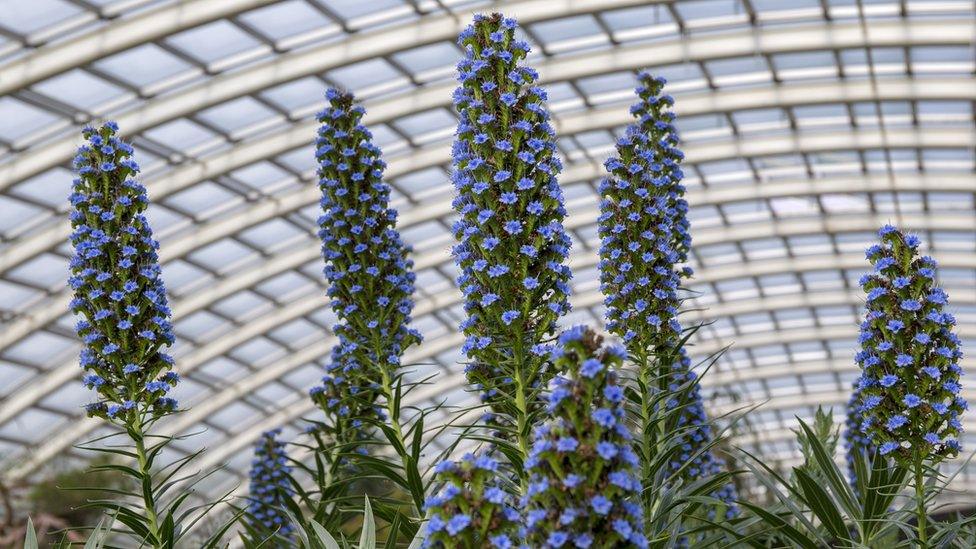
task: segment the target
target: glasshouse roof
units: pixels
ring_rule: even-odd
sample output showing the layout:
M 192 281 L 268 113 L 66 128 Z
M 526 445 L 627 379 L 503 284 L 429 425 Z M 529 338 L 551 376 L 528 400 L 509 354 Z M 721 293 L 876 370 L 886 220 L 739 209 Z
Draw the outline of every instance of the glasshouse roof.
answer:
M 971 1 L 739 0 L 512 0 L 504 2 L 453 0 L 2 0 L 0 4 L 0 403 L 0 467 L 7 482 L 25 481 L 53 467 L 86 459 L 74 445 L 105 433 L 106 423 L 83 417 L 92 392 L 82 386 L 67 277 L 71 162 L 83 125 L 113 119 L 136 148 L 174 315 L 176 369 L 185 378 L 173 393 L 189 409 L 161 427 L 166 434 L 199 434 L 173 445 L 174 452 L 208 447 L 196 467 L 224 466 L 202 485 L 214 494 L 245 486 L 251 446 L 262 432 L 281 425 L 292 438 L 318 410 L 307 394 L 321 376 L 334 340 L 316 226 L 319 196 L 312 145 L 327 86 L 352 90 L 368 110 L 366 120 L 384 154 L 403 239 L 412 247 L 418 277 L 414 325 L 426 339 L 403 359 L 416 365 L 412 380 L 438 372 L 437 382 L 410 393 L 415 402 L 473 403 L 477 398 L 466 390 L 458 322 L 464 318 L 451 251 L 450 145 L 457 119 L 450 100 L 460 51 L 454 40 L 475 13 L 499 10 L 518 19 L 549 97 L 561 155 L 571 248 L 573 312 L 562 323 L 603 325 L 598 267 L 598 184 L 614 142 L 627 123 L 638 69 L 667 77 L 682 135 L 694 246 L 689 261 L 696 273 L 684 323 L 703 325 L 690 339 L 696 362 L 724 350 L 703 380 L 703 396 L 713 417 L 761 404 L 737 430 L 735 443 L 785 465 L 799 459 L 792 429 L 823 405 L 841 419 L 858 371 L 853 358 L 864 298 L 856 280 L 870 268 L 863 254 L 879 226 L 890 222 L 918 233 L 940 265 L 940 282 L 950 295 L 964 349 L 976 345 L 976 161 L 974 7 Z M 955 483 L 976 494 L 976 466 L 969 465 Z M 963 447 L 976 448 L 976 415 L 968 415 Z M 963 369 L 976 371 L 974 359 L 964 358 Z

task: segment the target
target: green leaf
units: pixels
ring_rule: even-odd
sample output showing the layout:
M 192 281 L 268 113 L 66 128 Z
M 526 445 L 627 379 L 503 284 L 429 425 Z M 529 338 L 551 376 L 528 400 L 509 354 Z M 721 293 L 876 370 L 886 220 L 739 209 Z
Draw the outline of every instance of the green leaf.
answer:
M 400 531 L 400 527 L 402 519 L 400 514 L 396 514 L 389 526 L 388 533 L 386 541 L 384 545 L 384 549 L 396 549 Z
M 740 504 L 762 518 L 768 524 L 785 535 L 803 548 L 808 549 L 821 549 L 815 540 L 809 538 L 779 516 L 769 512 L 762 508 L 753 504 L 741 500 Z
M 416 534 L 407 549 L 420 549 L 423 543 L 424 539 L 424 532 L 423 523 L 419 526 Z
M 832 536 L 839 540 L 846 540 L 849 536 L 842 515 L 837 509 L 833 500 L 827 492 L 801 467 L 796 467 L 793 471 L 805 496 L 806 501 L 813 512 Z
M 797 417 L 801 427 L 808 438 L 808 442 L 816 460 L 833 493 L 852 520 L 861 520 L 861 510 L 849 485 L 843 477 L 834 461 L 828 454 L 822 443 L 803 420 Z
M 369 497 L 365 497 L 363 524 L 359 545 L 359 549 L 375 549 L 376 544 L 375 539 L 376 535 L 375 530 L 375 523 Z
M 326 549 L 341 549 L 338 543 L 334 538 L 323 526 L 316 521 L 312 520 L 310 524 L 315 534 L 320 545 Z
M 38 542 L 32 521 L 29 516 L 28 519 L 24 544 L 24 549 L 38 549 Z
M 101 549 L 111 532 L 112 526 L 114 521 L 111 515 L 109 515 L 107 524 L 104 516 L 100 519 L 86 543 L 83 549 Z

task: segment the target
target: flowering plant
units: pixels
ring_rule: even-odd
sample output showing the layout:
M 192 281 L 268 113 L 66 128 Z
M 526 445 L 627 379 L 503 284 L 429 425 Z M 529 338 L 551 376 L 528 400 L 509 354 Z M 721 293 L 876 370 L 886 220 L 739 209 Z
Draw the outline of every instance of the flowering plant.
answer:
M 420 517 L 426 490 L 419 467 L 425 410 L 411 418 L 402 418 L 401 399 L 405 389 L 401 361 L 405 349 L 421 341 L 421 334 L 410 328 L 415 276 L 408 249 L 396 229 L 397 211 L 389 207 L 390 186 L 382 181 L 385 165 L 368 129 L 361 122 L 366 109 L 356 104 L 352 94 L 331 88 L 326 94 L 330 105 L 317 116 L 321 124 L 316 142 L 322 213 L 319 223 L 329 296 L 338 321 L 332 328 L 338 339 L 322 385 L 311 390 L 311 398 L 320 406 L 330 421 L 320 426 L 331 439 L 321 450 L 331 464 L 329 477 L 340 476 L 346 485 L 359 475 L 383 477 L 412 496 L 414 520 Z M 369 450 L 385 440 L 394 451 L 394 456 Z M 387 517 L 400 505 L 386 506 L 377 498 L 377 512 Z M 332 493 L 324 496 L 323 502 L 332 502 L 342 494 L 342 484 Z
M 615 347 L 600 348 L 601 338 L 591 331 L 580 326 L 565 331 L 559 338 L 560 346 L 552 352 L 557 369 L 567 374 L 554 377 L 548 397 L 548 410 L 552 420 L 535 428 L 530 456 L 525 465 L 530 479 L 524 512 L 529 545 L 533 547 L 647 547 L 647 541 L 643 533 L 643 511 L 639 502 L 641 484 L 636 472 L 639 466 L 638 458 L 632 449 L 632 437 L 626 423 L 624 389 L 618 382 L 617 370 L 623 362 L 625 350 Z
M 881 244 L 868 248 L 867 255 L 875 270 L 861 279 L 861 285 L 867 293 L 866 315 L 861 327 L 861 351 L 856 358 L 863 371 L 858 387 L 860 394 L 858 409 L 864 414 L 864 430 L 883 455 L 889 455 L 906 466 L 918 460 L 940 461 L 957 454 L 960 449 L 958 438 L 962 429 L 959 415 L 969 406 L 960 393 L 960 341 L 952 331 L 955 321 L 952 315 L 942 310 L 947 303 L 947 294 L 935 285 L 935 259 L 918 256 L 919 239 L 913 235 L 906 235 L 889 225 L 880 230 Z
M 121 425 L 135 425 L 176 410 L 176 401 L 166 396 L 179 377 L 172 369 L 173 359 L 162 350 L 174 342 L 165 287 L 161 278 L 157 252 L 159 246 L 143 213 L 148 205 L 145 187 L 132 179 L 140 169 L 132 157 L 133 147 L 117 138 L 118 125 L 110 122 L 97 129 L 86 127 L 82 134 L 89 143 L 79 148 L 74 164 L 80 176 L 73 182 L 71 221 L 73 231 L 69 237 L 75 252 L 70 262 L 69 285 L 76 295 L 70 304 L 71 311 L 82 318 L 76 325 L 77 333 L 85 344 L 79 361 L 86 372 L 82 382 L 98 393 L 100 399 L 86 408 L 89 416 L 104 418 Z
M 867 295 L 866 312 L 859 339 L 863 349 L 855 357 L 863 372 L 856 389 L 859 393 L 856 408 L 863 416 L 861 429 L 880 453 L 913 470 L 917 502 L 917 529 L 919 541 L 924 544 L 927 536 L 924 485 L 926 463 L 937 464 L 948 457 L 954 456 L 960 451 L 959 437 L 962 430 L 960 415 L 969 405 L 960 394 L 960 342 L 953 330 L 955 318 L 943 310 L 949 300 L 946 293 L 935 285 L 936 263 L 931 257 L 918 255 L 920 240 L 917 236 L 907 235 L 889 224 L 879 230 L 880 244 L 869 247 L 865 254 L 875 269 L 860 280 Z
M 158 474 L 156 460 L 173 438 L 149 435 L 149 430 L 157 420 L 176 411 L 178 403 L 167 395 L 179 379 L 170 356 L 163 350 L 174 342 L 165 287 L 162 280 L 157 251 L 159 245 L 144 214 L 148 201 L 145 187 L 132 179 L 140 170 L 133 158 L 133 148 L 118 137 L 119 127 L 112 121 L 98 128 L 86 127 L 82 134 L 88 143 L 80 147 L 73 163 L 79 176 L 73 183 L 70 219 L 73 230 L 69 238 L 74 248 L 68 283 L 75 293 L 69 309 L 81 318 L 75 328 L 84 345 L 79 362 L 84 369 L 83 385 L 95 390 L 99 399 L 86 407 L 88 415 L 103 419 L 122 429 L 133 445 L 132 450 L 114 445 L 89 445 L 85 448 L 125 460 L 135 459 L 135 468 L 111 463 L 92 467 L 93 471 L 121 472 L 140 488 L 130 491 L 122 490 L 118 492 L 142 501 L 140 509 L 111 500 L 98 500 L 91 503 L 112 513 L 137 541 L 153 547 L 173 547 L 187 534 L 180 521 L 195 509 L 205 514 L 213 506 L 182 507 L 191 492 L 185 488 L 180 496 L 166 495 L 172 480 L 199 451 L 161 468 L 166 474 Z M 216 545 L 229 523 L 202 545 L 208 547 Z M 93 442 L 120 435 L 116 432 Z
M 263 433 L 257 442 L 251 464 L 247 512 L 244 526 L 246 530 L 245 545 L 273 548 L 278 547 L 290 547 L 294 545 L 294 527 L 285 513 L 291 507 L 289 503 L 293 495 L 294 491 L 290 478 L 291 469 L 284 443 L 279 438 L 282 429 L 276 429 Z
M 532 84 L 539 78 L 534 70 L 520 64 L 530 49 L 527 43 L 515 38 L 516 21 L 497 15 L 475 16 L 474 23 L 462 32 L 458 41 L 466 56 L 458 65 L 459 85 L 453 99 L 460 116 L 453 152 L 453 182 L 457 192 L 453 205 L 459 217 L 453 228 L 458 243 L 452 251 L 462 273 L 458 278 L 468 316 L 460 326 L 467 337 L 463 349 L 471 361 L 466 370 L 469 380 L 498 415 L 498 423 L 512 434 L 519 448 L 512 449 L 502 441 L 498 446 L 517 467 L 526 456 L 533 414 L 538 412 L 538 392 L 553 374 L 547 364 L 548 342 L 555 332 L 557 319 L 568 311 L 570 269 L 564 264 L 571 243 L 562 226 L 565 211 L 556 177 L 561 168 L 545 102 L 546 92 Z
M 636 119 L 616 143 L 617 155 L 605 161 L 608 177 L 600 183 L 601 213 L 599 218 L 601 291 L 605 294 L 607 329 L 621 338 L 636 368 L 635 390 L 643 482 L 649 488 L 643 492 L 647 508 L 660 508 L 652 502 L 661 495 L 659 490 L 680 480 L 685 484 L 720 474 L 725 464 L 710 450 L 714 443 L 712 430 L 702 404 L 697 379 L 683 345 L 686 338 L 678 318 L 681 301 L 679 294 L 681 279 L 692 275 L 690 267 L 677 266 L 686 261 L 691 242 L 680 162 L 684 156 L 678 148 L 678 134 L 673 124 L 672 97 L 661 93 L 666 80 L 641 71 L 636 92 L 640 100 L 630 109 Z M 735 489 L 729 483 L 714 494 L 726 502 L 726 513 L 734 514 Z M 664 464 L 661 458 L 667 459 L 667 472 L 659 471 Z M 668 520 L 661 532 L 673 529 Z
M 428 519 L 425 529 L 425 539 L 423 547 L 437 548 L 456 547 L 493 547 L 497 549 L 508 549 L 518 546 L 518 534 L 521 522 L 520 514 L 514 507 L 503 477 L 499 475 L 499 464 L 487 451 L 477 454 L 467 453 L 458 461 L 443 461 L 435 467 L 438 482 L 443 486 L 440 492 L 428 498 L 425 505 Z
M 865 318 L 861 324 L 860 349 L 855 358 L 862 371 L 851 398 L 845 432 L 850 480 L 846 483 L 826 444 L 802 421 L 804 447 L 817 467 L 794 467 L 795 485 L 779 480 L 790 490 L 788 495 L 776 492 L 798 524 L 796 529 L 784 529 L 784 518 L 745 503 L 753 513 L 797 543 L 811 543 L 835 546 L 896 546 L 895 536 L 907 530 L 904 525 L 914 518 L 916 535 L 901 545 L 929 547 L 947 543 L 968 522 L 930 523 L 928 504 L 946 487 L 950 479 L 940 476 L 937 464 L 959 452 L 960 415 L 968 406 L 960 394 L 959 340 L 952 331 L 956 319 L 945 311 L 947 294 L 935 285 L 936 261 L 919 253 L 920 240 L 887 224 L 879 230 L 880 243 L 867 249 L 866 255 L 874 270 L 860 279 L 867 296 Z M 900 491 L 910 483 L 915 486 L 914 504 L 896 505 Z M 768 474 L 753 470 L 762 481 L 770 486 L 773 475 L 764 464 Z M 820 520 L 819 526 L 803 518 L 804 508 Z

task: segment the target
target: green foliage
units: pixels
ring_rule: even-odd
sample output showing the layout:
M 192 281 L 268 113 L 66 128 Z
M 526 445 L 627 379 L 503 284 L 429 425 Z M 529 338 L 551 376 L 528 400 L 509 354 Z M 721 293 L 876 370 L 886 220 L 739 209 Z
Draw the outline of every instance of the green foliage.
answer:
M 790 547 L 898 548 L 919 547 L 972 547 L 964 543 L 973 532 L 973 519 L 957 517 L 953 520 L 934 523 L 929 541 L 919 540 L 911 523 L 915 512 L 915 504 L 905 491 L 909 485 L 910 469 L 876 451 L 870 456 L 858 452 L 852 457 L 856 480 L 854 486 L 847 482 L 841 468 L 836 464 L 831 445 L 836 445 L 837 435 L 829 414 L 818 409 L 813 428 L 801 419 L 797 436 L 804 458 L 804 463 L 793 468 L 791 480 L 787 480 L 755 456 L 742 451 L 756 480 L 776 496 L 777 505 L 766 507 L 747 502 L 741 502 L 752 518 L 751 524 L 759 533 L 748 536 L 739 531 L 732 533 L 739 541 L 757 548 L 769 544 Z M 941 477 L 936 469 L 927 469 L 924 497 L 930 511 L 932 501 L 944 491 L 950 479 Z M 758 539 L 766 539 L 766 544 L 759 544 Z
M 195 452 L 167 464 L 158 464 L 157 460 L 165 449 L 176 437 L 145 434 L 147 424 L 140 423 L 126 427 L 126 433 L 114 433 L 92 440 L 79 448 L 99 453 L 109 459 L 89 469 L 95 473 L 113 473 L 123 480 L 123 487 L 115 489 L 98 488 L 105 495 L 90 500 L 83 507 L 103 510 L 124 526 L 124 534 L 139 545 L 157 548 L 178 548 L 193 526 L 205 518 L 214 507 L 226 501 L 227 495 L 210 502 L 191 504 L 188 499 L 194 494 L 193 487 L 209 474 L 188 473 L 185 468 L 203 451 Z M 241 515 L 237 514 L 222 525 L 200 545 L 201 549 L 221 547 L 221 538 Z M 132 447 L 126 443 L 119 445 L 112 441 L 121 437 L 132 441 Z
M 335 534 L 331 533 L 322 524 L 315 520 L 301 521 L 296 517 L 292 517 L 296 523 L 302 522 L 302 526 L 296 530 L 298 539 L 296 547 L 303 549 L 354 549 L 376 549 L 382 547 L 391 549 L 397 546 L 397 536 L 389 537 L 382 546 L 378 542 L 376 522 L 370 500 L 367 496 L 364 501 L 358 545 L 353 546 L 342 532 L 334 529 Z M 422 536 L 418 533 L 411 542 L 408 549 L 418 549 L 422 541 Z M 246 544 L 245 547 L 261 547 Z
M 85 467 L 78 467 L 59 471 L 48 477 L 40 479 L 33 483 L 27 495 L 27 500 L 31 513 L 36 515 L 45 514 L 64 519 L 68 528 L 85 526 L 95 523 L 103 513 L 99 510 L 84 506 L 95 495 L 106 496 L 101 491 L 121 488 L 124 484 L 123 479 L 111 471 L 92 471 Z M 101 458 L 92 462 L 91 467 L 108 463 L 107 459 Z

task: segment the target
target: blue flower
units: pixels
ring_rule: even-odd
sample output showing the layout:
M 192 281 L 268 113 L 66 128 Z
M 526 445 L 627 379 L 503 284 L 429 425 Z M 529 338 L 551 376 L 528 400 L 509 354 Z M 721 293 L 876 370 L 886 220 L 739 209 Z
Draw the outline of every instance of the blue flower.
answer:
M 461 324 L 467 343 L 462 347 L 470 362 L 465 372 L 470 383 L 481 391 L 483 400 L 493 408 L 492 420 L 499 423 L 519 422 L 514 416 L 544 406 L 535 388 L 545 387 L 553 374 L 548 364 L 548 352 L 535 352 L 556 333 L 558 319 L 569 311 L 568 291 L 571 273 L 566 264 L 571 242 L 562 225 L 566 214 L 557 176 L 561 168 L 554 131 L 544 104 L 545 94 L 533 86 L 539 75 L 523 64 L 528 50 L 515 38 L 516 24 L 497 15 L 475 15 L 473 23 L 460 34 L 458 42 L 465 56 L 457 65 L 459 85 L 453 97 L 460 118 L 452 151 L 452 182 L 457 193 L 452 203 L 459 220 L 451 228 L 457 242 L 452 251 L 460 272 L 456 282 L 464 294 L 466 319 Z M 488 309 L 481 304 L 487 294 L 499 296 Z M 514 406 L 515 398 L 525 398 L 527 409 Z M 479 344 L 490 337 L 490 345 Z M 483 42 L 490 36 L 499 40 Z M 516 366 L 514 355 L 521 354 Z
M 918 256 L 919 239 L 904 234 L 892 226 L 886 226 L 879 232 L 881 243 L 870 247 L 866 255 L 876 269 L 864 278 L 862 286 L 868 294 L 891 296 L 885 299 L 869 300 L 860 338 L 863 348 L 856 358 L 863 372 L 857 396 L 863 415 L 862 430 L 870 445 L 875 445 L 903 465 L 911 465 L 916 458 L 938 461 L 957 454 L 958 446 L 947 441 L 958 440 L 961 424 L 959 417 L 966 408 L 965 400 L 956 398 L 961 371 L 957 363 L 959 340 L 952 331 L 956 320 L 942 310 L 948 300 L 943 290 L 934 286 L 934 259 Z M 887 330 L 899 334 L 877 345 L 878 354 L 870 348 L 871 342 Z M 933 430 L 930 419 L 932 411 L 945 419 Z M 916 299 L 918 295 L 928 296 L 923 300 Z M 896 407 L 881 402 L 899 403 Z
M 523 512 L 526 516 L 526 545 L 530 547 L 547 547 L 554 540 L 573 540 L 574 546 L 585 546 L 599 539 L 602 547 L 644 546 L 643 513 L 640 506 L 633 503 L 634 496 L 641 492 L 641 484 L 635 473 L 637 459 L 631 447 L 631 436 L 625 423 L 622 399 L 613 400 L 606 397 L 613 387 L 619 390 L 617 371 L 624 358 L 600 346 L 599 339 L 591 332 L 578 327 L 566 331 L 559 338 L 560 346 L 553 354 L 555 366 L 567 374 L 552 380 L 552 394 L 573 395 L 572 400 L 560 396 L 549 409 L 549 420 L 535 428 L 530 454 L 525 465 L 531 481 Z M 592 456 L 595 451 L 601 461 L 594 465 Z M 590 410 L 597 410 L 591 417 Z
M 410 328 L 415 278 L 409 247 L 404 244 L 396 228 L 397 212 L 389 207 L 391 187 L 383 182 L 384 163 L 380 149 L 373 144 L 371 132 L 361 123 L 365 112 L 351 94 L 330 88 L 325 95 L 331 104 L 318 115 L 320 126 L 315 143 L 322 214 L 318 221 L 329 298 L 338 322 L 332 327 L 338 341 L 332 352 L 322 384 L 311 392 L 312 398 L 329 418 L 327 430 L 338 446 L 365 440 L 373 428 L 369 418 L 383 420 L 382 401 L 389 403 L 394 398 L 392 385 L 377 382 L 396 378 L 403 352 L 421 340 L 420 334 Z
M 83 319 L 75 328 L 84 345 L 80 361 L 86 372 L 84 383 L 96 391 L 99 401 L 87 408 L 88 414 L 127 424 L 153 419 L 176 409 L 176 401 L 165 396 L 175 381 L 164 382 L 172 367 L 172 360 L 163 350 L 174 343 L 169 308 L 159 266 L 158 246 L 144 213 L 148 203 L 145 188 L 129 178 L 137 173 L 138 167 L 129 160 L 134 150 L 116 136 L 118 126 L 106 124 L 99 128 L 86 128 L 82 134 L 89 144 L 80 148 L 74 164 L 80 175 L 73 182 L 71 222 L 73 230 L 69 238 L 75 252 L 69 263 L 69 281 L 75 297 L 70 304 L 71 311 Z
M 603 369 L 603 365 L 601 361 L 595 358 L 592 358 L 585 361 L 580 369 L 580 373 L 583 377 L 592 378 Z
M 275 429 L 263 433 L 256 444 L 249 474 L 250 480 L 247 508 L 244 520 L 260 541 L 274 534 L 288 542 L 293 540 L 294 528 L 285 512 L 288 501 L 292 499 L 294 493 L 289 476 L 291 471 L 284 443 L 278 439 L 282 429 Z
M 456 535 L 466 528 L 471 523 L 471 519 L 470 515 L 464 514 L 459 514 L 452 517 L 447 523 L 446 530 L 451 536 Z
M 890 431 L 894 431 L 907 423 L 908 423 L 908 419 L 903 415 L 895 415 L 890 417 L 884 426 Z
M 600 515 L 607 515 L 611 510 L 613 505 L 611 501 L 602 495 L 596 495 L 591 499 L 590 504 L 595 512 Z
M 900 448 L 900 444 L 894 441 L 890 441 L 882 444 L 879 448 L 881 455 L 887 455 L 896 450 Z
M 616 418 L 611 410 L 604 408 L 598 408 L 592 412 L 591 416 L 593 420 L 603 427 L 608 428 L 613 426 L 616 422 Z

